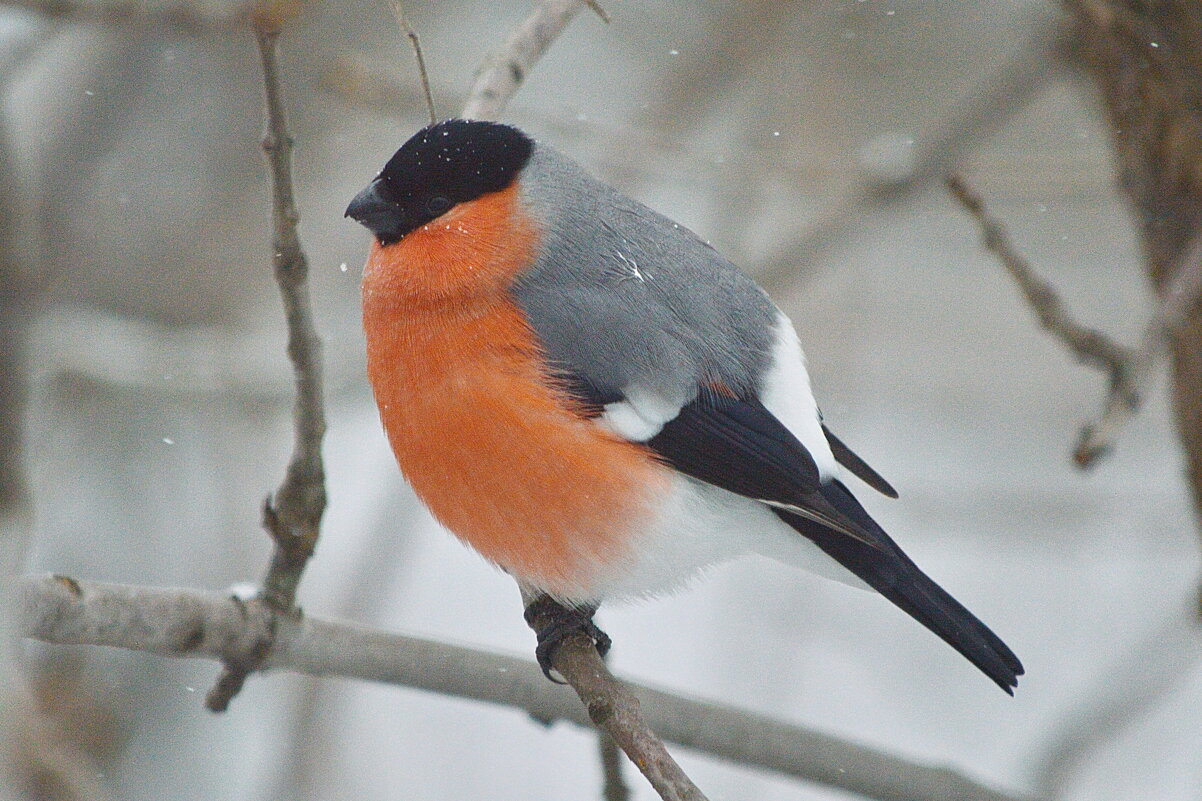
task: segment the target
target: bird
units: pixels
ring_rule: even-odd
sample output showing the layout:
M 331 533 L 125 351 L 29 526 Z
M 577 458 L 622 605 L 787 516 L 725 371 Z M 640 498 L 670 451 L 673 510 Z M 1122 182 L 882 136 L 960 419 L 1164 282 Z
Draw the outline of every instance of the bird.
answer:
M 651 597 L 678 590 L 706 567 L 754 552 L 878 593 L 936 634 L 1011 696 L 1024 666 L 1001 639 L 920 569 L 868 513 L 847 486 L 847 474 L 891 498 L 895 488 L 829 430 L 818 408 L 794 325 L 754 281 L 695 233 L 600 181 L 569 157 L 510 124 L 450 118 L 426 126 L 401 145 L 345 212 L 374 235 L 361 282 L 368 374 L 385 433 L 406 481 L 442 526 L 516 579 L 530 601 L 525 612 L 552 621 L 537 632 L 537 660 L 550 679 L 553 652 L 570 634 L 585 632 L 603 654 L 611 642 L 592 620 L 599 604 Z

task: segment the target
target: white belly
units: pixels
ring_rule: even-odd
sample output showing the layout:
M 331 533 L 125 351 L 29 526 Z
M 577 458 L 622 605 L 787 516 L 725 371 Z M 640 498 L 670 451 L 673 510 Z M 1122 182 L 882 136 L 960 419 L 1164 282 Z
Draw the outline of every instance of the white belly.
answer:
M 639 534 L 628 559 L 602 570 L 596 585 L 600 600 L 636 599 L 670 592 L 680 588 L 706 568 L 750 553 L 760 554 L 853 586 L 867 588 L 859 579 L 782 521 L 764 504 L 678 474 L 670 496 L 655 520 L 645 533 Z

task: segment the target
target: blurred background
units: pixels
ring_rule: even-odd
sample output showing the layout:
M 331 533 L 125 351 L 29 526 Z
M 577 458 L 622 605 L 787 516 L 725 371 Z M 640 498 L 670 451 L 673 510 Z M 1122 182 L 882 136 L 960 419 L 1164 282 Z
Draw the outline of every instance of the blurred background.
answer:
M 1202 674 L 1197 620 L 1198 536 L 1166 392 L 1158 387 L 1105 463 L 1084 474 L 1069 459 L 1078 424 L 1101 409 L 1106 380 L 1047 336 L 940 177 L 963 172 L 1080 320 L 1134 345 L 1154 304 L 1130 210 L 1118 190 L 1107 121 L 1091 76 L 1056 3 L 935 0 L 603 0 L 612 24 L 582 12 L 535 70 L 504 116 L 620 188 L 693 229 L 761 280 L 798 326 L 826 421 L 902 492 L 897 502 L 860 492 L 871 511 L 922 567 L 1005 638 L 1028 667 L 1015 699 L 1007 698 L 954 652 L 882 599 L 757 559 L 720 566 L 677 596 L 601 611 L 619 674 L 781 717 L 915 758 L 949 765 L 1002 788 L 1060 799 L 1196 799 L 1202 790 Z M 0 9 L 0 270 L 3 274 L 0 442 L 21 436 L 27 507 L 16 471 L 6 475 L 10 538 L 25 536 L 22 568 L 97 580 L 214 589 L 260 578 L 269 554 L 258 505 L 279 482 L 291 444 L 292 393 L 280 306 L 269 263 L 269 187 L 260 152 L 261 80 L 253 38 L 217 0 L 139 7 L 33 1 Z M 551 799 L 600 797 L 600 770 L 592 733 L 564 724 L 546 728 L 518 712 L 396 688 L 278 674 L 255 677 L 221 717 L 201 707 L 216 666 L 124 652 L 27 644 L 23 659 L 46 720 L 45 749 L 75 766 L 75 791 L 46 784 L 13 799 Z M 513 583 L 437 527 L 404 485 L 383 439 L 365 375 L 357 289 L 369 235 L 341 214 L 351 197 L 425 119 L 414 64 L 385 2 L 313 0 L 280 39 L 304 240 L 327 365 L 329 513 L 299 600 L 308 612 L 528 655 L 533 646 Z M 440 115 L 456 113 L 479 63 L 530 10 L 525 1 L 410 1 L 407 14 L 422 36 Z M 847 795 L 674 749 L 687 772 L 714 799 L 828 799 Z M 635 799 L 654 795 L 627 765 Z

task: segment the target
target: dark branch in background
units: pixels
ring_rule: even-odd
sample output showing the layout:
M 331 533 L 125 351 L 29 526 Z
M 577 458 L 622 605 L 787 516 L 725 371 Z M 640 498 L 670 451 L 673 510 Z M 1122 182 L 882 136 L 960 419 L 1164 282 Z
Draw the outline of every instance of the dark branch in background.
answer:
M 584 6 L 590 8 L 605 22 L 608 18 L 597 3 L 586 0 L 541 0 L 530 16 L 513 30 L 498 50 L 488 55 L 476 75 L 462 114 L 463 118 L 485 120 L 496 119 L 523 82 L 531 69 L 567 25 Z
M 1196 241 L 1202 233 L 1202 184 L 1198 179 L 1202 155 L 1202 21 L 1196 0 L 1164 0 L 1154 3 L 1139 3 L 1128 0 L 1064 0 L 1078 23 L 1083 55 L 1090 68 L 1107 118 L 1121 190 L 1131 205 L 1142 248 L 1145 272 L 1161 298 L 1176 304 L 1177 281 L 1187 285 L 1192 279 L 1181 271 L 1197 269 Z M 1202 511 L 1202 309 L 1191 300 L 1167 338 L 1171 361 L 1171 388 L 1176 429 L 1189 467 L 1189 484 L 1196 513 Z
M 981 229 L 984 246 L 996 255 L 1019 287 L 1044 329 L 1062 341 L 1080 361 L 1108 372 L 1114 385 L 1126 385 L 1126 364 L 1130 357 L 1128 349 L 1114 342 L 1103 333 L 1082 325 L 1074 321 L 1054 288 L 1035 273 L 1028 262 L 1012 245 L 1002 224 L 987 211 L 980 196 L 966 184 L 962 176 L 952 175 L 945 181 L 951 193 L 977 221 Z
M 172 657 L 227 661 L 260 641 L 274 625 L 274 645 L 261 668 L 381 682 L 521 709 L 540 722 L 566 721 L 591 726 L 587 709 L 564 688 L 548 683 L 532 660 L 305 616 L 282 616 L 274 621 L 265 604 L 247 604 L 219 593 L 84 582 L 61 576 L 40 576 L 20 579 L 18 613 L 23 634 L 51 643 L 118 647 Z M 638 698 L 648 723 L 675 743 L 739 765 L 759 767 L 881 801 L 1020 801 L 1024 797 L 1005 794 L 976 782 L 948 768 L 924 765 L 820 732 L 728 706 L 704 702 L 629 682 L 624 686 Z
M 1036 274 L 1028 262 L 1013 246 L 1003 225 L 987 211 L 981 198 L 959 175 L 952 175 L 945 181 L 951 193 L 976 220 L 981 230 L 984 246 L 996 256 L 1019 287 L 1042 327 L 1058 339 L 1082 362 L 1107 372 L 1109 380 L 1108 410 L 1112 407 L 1120 407 L 1130 414 L 1138 408 L 1141 398 L 1133 379 L 1136 371 L 1131 350 L 1115 342 L 1103 333 L 1080 324 L 1073 319 L 1055 289 Z M 1080 466 L 1086 466 L 1102 451 L 1096 447 L 1088 459 L 1083 458 L 1080 444 L 1074 456 Z M 1080 443 L 1086 441 L 1094 427 L 1086 424 L 1082 429 Z
M 600 732 L 598 739 L 598 751 L 602 766 L 603 780 L 603 801 L 629 801 L 630 793 L 622 774 L 623 757 L 620 748 L 606 732 Z
M 279 83 L 276 43 L 280 30 L 279 6 L 259 10 L 252 21 L 264 75 L 266 120 L 262 143 L 272 177 L 273 268 L 283 301 L 288 331 L 287 351 L 294 370 L 297 395 L 293 413 L 294 449 L 282 484 L 263 506 L 263 524 L 274 541 L 273 555 L 259 597 L 273 615 L 295 614 L 295 598 L 304 568 L 315 549 L 326 502 L 321 443 L 326 429 L 323 400 L 320 343 L 313 321 L 308 286 L 308 265 L 297 234 L 298 214 L 294 200 L 291 167 L 292 140 L 288 132 Z M 230 660 L 205 700 L 212 711 L 223 711 L 240 690 L 248 675 L 259 667 L 271 649 L 273 628 L 268 629 L 264 637 Z

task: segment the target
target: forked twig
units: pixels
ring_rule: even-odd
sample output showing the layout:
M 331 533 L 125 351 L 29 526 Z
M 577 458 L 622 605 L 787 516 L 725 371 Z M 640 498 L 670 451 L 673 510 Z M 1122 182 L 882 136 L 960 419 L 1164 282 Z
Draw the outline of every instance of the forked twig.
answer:
M 296 231 L 299 217 L 294 198 L 291 170 L 292 141 L 288 131 L 279 82 L 276 48 L 280 22 L 279 9 L 266 9 L 252 18 L 264 76 L 266 119 L 262 143 L 272 176 L 273 270 L 283 300 L 288 331 L 287 352 L 293 367 L 297 393 L 293 412 L 294 449 L 282 484 L 263 504 L 263 524 L 274 541 L 273 555 L 259 597 L 249 603 L 264 603 L 273 615 L 295 614 L 295 599 L 303 571 L 315 549 L 326 502 L 321 444 L 326 428 L 323 397 L 320 341 L 314 325 L 308 286 L 308 264 Z M 268 628 L 269 636 L 255 643 L 243 656 L 227 662 L 221 676 L 206 697 L 206 704 L 212 711 L 224 711 L 252 672 L 259 667 L 270 651 L 275 626 Z

